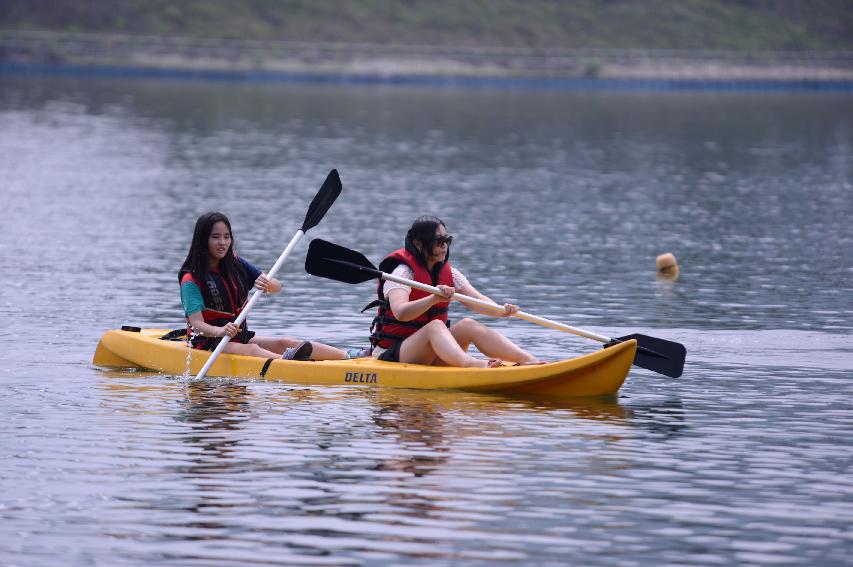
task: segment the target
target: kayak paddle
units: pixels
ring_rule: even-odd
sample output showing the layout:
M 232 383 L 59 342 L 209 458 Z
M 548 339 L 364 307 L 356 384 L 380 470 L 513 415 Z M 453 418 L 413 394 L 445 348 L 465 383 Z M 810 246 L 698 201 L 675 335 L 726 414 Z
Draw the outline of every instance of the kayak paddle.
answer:
M 361 253 L 320 239 L 315 239 L 310 243 L 305 265 L 306 271 L 310 274 L 352 284 L 360 283 L 379 278 L 399 283 L 431 293 L 441 295 L 440 290 L 436 287 L 386 273 L 378 269 Z M 686 349 L 682 344 L 667 340 L 640 334 L 634 334 L 614 339 L 595 333 L 566 325 L 555 321 L 520 311 L 512 316 L 540 325 L 606 343 L 604 348 L 632 339 L 637 340 L 638 346 L 634 361 L 636 365 L 673 378 L 681 377 L 686 355 Z M 499 312 L 505 311 L 502 306 L 455 292 L 453 298 L 462 302 L 487 308 Z
M 340 194 L 342 186 L 337 169 L 332 169 L 318 192 L 310 204 L 303 223 L 281 255 L 267 274 L 269 278 L 273 278 L 293 249 L 305 233 L 320 222 Z M 232 337 L 225 335 L 220 341 L 195 379 L 202 379 Z M 241 325 L 254 305 L 265 292 L 256 288 L 245 306 L 234 322 L 237 326 Z

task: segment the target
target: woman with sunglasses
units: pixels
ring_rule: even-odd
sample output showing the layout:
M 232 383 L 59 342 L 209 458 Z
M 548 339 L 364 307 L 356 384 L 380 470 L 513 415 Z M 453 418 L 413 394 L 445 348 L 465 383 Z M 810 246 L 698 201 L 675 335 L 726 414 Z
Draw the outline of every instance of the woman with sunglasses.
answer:
M 398 283 L 380 280 L 378 290 L 378 299 L 369 306 L 378 306 L 378 313 L 371 327 L 371 343 L 374 347 L 373 356 L 385 361 L 464 367 L 499 367 L 503 360 L 524 364 L 537 364 L 541 362 L 497 332 L 473 319 L 465 318 L 450 326 L 448 316 L 449 303 L 456 291 L 486 301 L 492 301 L 476 290 L 466 277 L 449 263 L 449 248 L 454 238 L 448 234 L 444 222 L 433 216 L 422 216 L 415 220 L 407 234 L 404 248 L 394 251 L 380 263 L 380 269 L 384 272 L 438 287 L 444 294 L 440 296 L 421 291 Z M 514 304 L 505 304 L 501 317 L 509 317 L 520 309 Z M 476 358 L 466 353 L 471 344 L 490 359 L 486 360 Z M 471 310 L 485 315 L 496 316 L 494 312 L 466 305 Z

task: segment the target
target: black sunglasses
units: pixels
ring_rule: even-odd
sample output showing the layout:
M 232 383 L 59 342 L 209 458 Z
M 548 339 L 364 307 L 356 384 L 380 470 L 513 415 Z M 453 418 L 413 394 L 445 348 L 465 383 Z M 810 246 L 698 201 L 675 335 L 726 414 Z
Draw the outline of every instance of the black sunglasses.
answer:
M 452 242 L 454 237 L 451 235 L 439 235 L 434 238 L 434 243 L 440 246 L 445 244 L 450 246 Z

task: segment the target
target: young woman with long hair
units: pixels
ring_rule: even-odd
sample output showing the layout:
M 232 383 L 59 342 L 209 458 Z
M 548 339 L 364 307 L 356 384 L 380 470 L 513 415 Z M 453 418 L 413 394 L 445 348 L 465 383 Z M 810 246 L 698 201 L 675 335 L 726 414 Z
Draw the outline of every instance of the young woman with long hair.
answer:
M 245 304 L 252 286 L 267 293 L 278 293 L 283 287 L 277 279 L 271 278 L 244 259 L 234 254 L 234 240 L 230 221 L 223 213 L 211 212 L 202 215 L 197 219 L 189 252 L 179 272 L 181 301 L 188 324 L 188 335 L 194 349 L 214 350 L 223 336 L 228 335 L 232 337 L 222 352 L 267 358 L 278 357 L 300 360 L 329 360 L 349 358 L 354 354 L 325 344 L 293 338 L 260 336 L 249 330 L 245 320 L 239 327 L 233 323 Z

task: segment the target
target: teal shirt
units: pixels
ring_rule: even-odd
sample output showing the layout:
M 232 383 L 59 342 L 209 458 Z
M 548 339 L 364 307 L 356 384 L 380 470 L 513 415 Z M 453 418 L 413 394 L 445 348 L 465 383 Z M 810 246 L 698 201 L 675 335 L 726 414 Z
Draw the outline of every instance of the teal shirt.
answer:
M 180 287 L 180 296 L 184 311 L 187 317 L 195 313 L 203 311 L 205 307 L 201 291 L 197 285 L 193 282 L 185 282 Z

